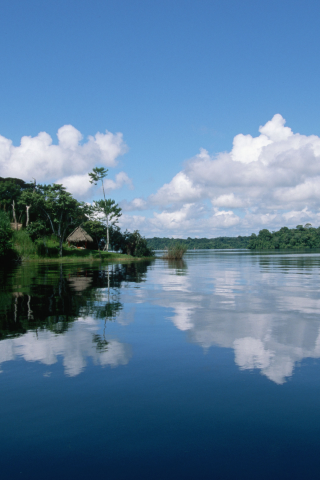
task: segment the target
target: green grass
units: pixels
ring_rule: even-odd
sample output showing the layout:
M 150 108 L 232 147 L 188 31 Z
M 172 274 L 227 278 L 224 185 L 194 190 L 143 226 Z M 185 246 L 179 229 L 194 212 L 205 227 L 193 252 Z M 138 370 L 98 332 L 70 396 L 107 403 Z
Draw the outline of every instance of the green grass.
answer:
M 32 257 L 37 254 L 37 248 L 35 244 L 31 239 L 27 232 L 24 230 L 20 230 L 18 231 L 14 231 L 13 235 L 13 239 L 14 247 L 18 254 L 21 258 L 27 258 Z

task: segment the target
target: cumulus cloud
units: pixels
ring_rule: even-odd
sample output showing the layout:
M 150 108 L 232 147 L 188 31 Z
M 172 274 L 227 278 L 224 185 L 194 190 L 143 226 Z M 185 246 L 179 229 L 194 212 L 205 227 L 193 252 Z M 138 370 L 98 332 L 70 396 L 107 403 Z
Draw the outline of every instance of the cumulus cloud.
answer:
M 146 209 L 162 209 L 162 213 L 154 213 L 152 220 L 145 218 L 146 231 L 157 224 L 160 229 L 168 226 L 167 233 L 173 232 L 177 235 L 195 235 L 199 231 L 203 235 L 226 234 L 225 230 L 247 234 L 265 227 L 273 229 L 284 225 L 295 226 L 297 221 L 301 223 L 307 222 L 319 224 L 320 196 L 320 137 L 315 135 L 308 136 L 293 132 L 289 127 L 285 126 L 285 119 L 277 113 L 271 120 L 259 128 L 259 135 L 255 137 L 249 135 L 239 134 L 235 136 L 231 151 L 211 156 L 205 149 L 200 149 L 200 153 L 186 162 L 185 167 L 155 193 L 139 203 Z M 196 222 L 188 212 L 189 205 L 193 205 L 193 209 L 198 208 L 198 216 Z M 133 210 L 135 200 L 126 208 Z M 211 206 L 211 212 L 208 206 L 208 201 Z M 201 210 L 200 205 L 207 207 Z
M 19 146 L 14 146 L 11 140 L 0 135 L 0 169 L 2 177 L 17 177 L 29 181 L 34 177 L 40 182 L 52 182 L 61 183 L 69 189 L 73 194 L 84 196 L 88 191 L 90 187 L 87 174 L 95 165 L 102 165 L 106 167 L 115 167 L 117 163 L 117 158 L 128 150 L 121 133 L 114 134 L 108 131 L 91 136 L 84 141 L 81 132 L 71 125 L 65 125 L 57 131 L 58 145 L 53 144 L 50 134 L 41 131 L 36 137 L 26 136 L 22 137 Z M 123 171 L 116 175 L 116 181 L 107 179 L 107 188 L 111 190 L 119 188 L 125 184 L 132 186 L 131 181 Z
M 55 183 L 62 184 L 66 187 L 68 191 L 72 192 L 77 198 L 85 198 L 88 194 L 92 187 L 90 183 L 88 173 L 81 175 L 72 175 L 56 180 Z M 106 194 L 107 194 L 114 190 L 119 189 L 126 184 L 131 190 L 133 187 L 132 181 L 125 172 L 120 172 L 115 176 L 115 180 L 107 179 L 104 180 L 104 185 Z
M 144 199 L 140 198 L 136 198 L 130 202 L 126 201 L 128 200 L 123 200 L 120 204 L 121 208 L 125 211 L 130 211 L 145 210 L 147 207 L 147 203 Z

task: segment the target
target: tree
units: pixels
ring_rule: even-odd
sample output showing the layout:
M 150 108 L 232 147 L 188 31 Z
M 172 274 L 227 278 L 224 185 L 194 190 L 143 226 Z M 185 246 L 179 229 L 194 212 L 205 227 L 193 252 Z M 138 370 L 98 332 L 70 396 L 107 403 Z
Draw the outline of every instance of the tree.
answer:
M 93 202 L 92 214 L 95 219 L 98 215 L 99 220 L 105 223 L 106 227 L 106 244 L 105 248 L 108 252 L 109 248 L 109 227 L 116 224 L 119 218 L 122 214 L 121 209 L 118 204 L 116 204 L 114 200 L 110 199 L 106 199 L 104 185 L 104 178 L 108 175 L 108 170 L 103 167 L 95 167 L 91 173 L 89 173 L 90 181 L 91 184 L 97 185 L 98 182 L 101 181 L 103 193 L 103 199 Z
M 98 217 L 100 221 L 104 223 L 106 227 L 106 246 L 105 248 L 108 252 L 109 248 L 109 230 L 110 226 L 114 226 L 118 221 L 118 220 L 121 215 L 121 208 L 116 204 L 114 200 L 110 199 L 101 199 L 93 202 L 92 212 L 95 218 Z
M 103 191 L 103 195 L 105 201 L 106 200 L 104 186 L 104 181 L 103 183 L 104 178 L 108 175 L 108 169 L 106 169 L 103 167 L 95 167 L 91 173 L 89 173 L 89 177 L 91 178 L 90 183 L 96 185 L 97 185 L 98 182 L 101 181 Z
M 86 208 L 84 204 L 79 202 L 75 199 L 72 196 L 63 186 L 58 184 L 48 185 L 40 185 L 40 184 L 35 187 L 33 191 L 25 191 L 21 196 L 21 200 L 32 206 L 51 228 L 52 232 L 59 240 L 59 255 L 62 256 L 62 247 L 66 236 L 67 230 L 70 225 L 80 224 L 85 218 Z
M 88 220 L 83 223 L 82 226 L 89 235 L 93 238 L 94 242 L 94 246 L 97 250 L 98 249 L 100 244 L 101 239 L 104 239 L 106 230 L 105 225 L 101 222 L 97 220 Z
M 4 178 L 0 177 L 0 208 L 8 212 L 12 212 L 12 216 L 14 223 L 20 222 L 25 215 L 25 205 L 22 204 L 20 200 L 22 192 L 28 190 L 32 189 L 32 184 L 27 183 L 20 179 L 16 178 Z

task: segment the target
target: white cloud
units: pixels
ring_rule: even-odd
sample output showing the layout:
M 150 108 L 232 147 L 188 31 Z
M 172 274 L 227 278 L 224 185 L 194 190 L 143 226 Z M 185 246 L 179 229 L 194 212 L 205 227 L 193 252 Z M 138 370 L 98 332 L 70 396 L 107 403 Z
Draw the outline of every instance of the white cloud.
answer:
M 226 207 L 237 208 L 242 207 L 246 205 L 246 202 L 242 199 L 238 197 L 237 197 L 232 193 L 228 194 L 224 194 L 212 199 L 212 205 L 215 207 Z
M 22 137 L 19 146 L 14 146 L 10 140 L 0 135 L 0 169 L 2 177 L 17 177 L 29 181 L 34 177 L 39 183 L 43 182 L 47 183 L 51 182 L 62 183 L 75 195 L 86 195 L 91 185 L 87 183 L 87 173 L 98 164 L 107 167 L 115 167 L 117 163 L 117 158 L 128 150 L 121 133 L 114 134 L 108 131 L 91 136 L 84 142 L 82 134 L 72 125 L 65 125 L 57 131 L 58 145 L 53 145 L 51 136 L 45 132 L 40 132 L 36 137 L 26 136 Z M 116 177 L 116 181 L 107 179 L 108 190 L 113 190 L 126 184 L 131 188 L 132 182 L 124 172 L 119 172 Z
M 175 236 L 207 236 L 249 234 L 263 227 L 275 229 L 284 225 L 294 226 L 298 223 L 308 222 L 319 225 L 320 195 L 320 138 L 315 135 L 307 136 L 292 132 L 281 115 L 277 114 L 260 129 L 257 137 L 241 134 L 235 136 L 232 150 L 212 156 L 205 150 L 201 148 L 200 153 L 186 163 L 185 167 L 155 193 L 144 201 L 140 201 L 140 209 L 154 209 L 153 219 L 146 216 L 143 229 L 146 235 L 151 235 L 161 229 L 164 235 L 171 234 Z M 191 218 L 187 207 L 192 204 L 194 210 L 198 209 L 197 218 Z M 128 210 L 134 210 L 134 201 L 127 205 Z M 212 206 L 211 213 L 207 206 L 209 201 Z M 157 209 L 161 209 L 162 213 L 157 213 Z
M 120 173 L 116 174 L 115 181 L 109 179 L 105 179 L 104 181 L 105 189 L 106 193 L 110 192 L 110 191 L 118 189 L 125 185 L 126 185 L 131 189 L 133 189 L 133 185 L 132 181 L 125 172 L 118 172 Z
M 140 198 L 136 198 L 130 202 L 123 200 L 120 204 L 120 205 L 124 212 L 125 211 L 131 211 L 144 210 L 148 207 L 147 203 L 144 199 Z
M 179 172 L 172 180 L 169 184 L 165 184 L 164 186 L 160 188 L 156 194 L 150 196 L 150 201 L 154 204 L 164 205 L 165 204 L 169 204 L 173 202 L 181 202 L 190 201 L 201 198 L 201 189 L 193 185 L 192 179 L 187 176 L 185 172 Z
M 55 183 L 64 185 L 68 191 L 72 193 L 77 198 L 86 198 L 91 190 L 92 186 L 89 181 L 90 179 L 87 173 L 82 175 L 72 175 L 56 180 Z M 115 181 L 110 179 L 105 179 L 104 182 L 105 190 L 106 194 L 107 194 L 114 190 L 119 189 L 126 185 L 131 189 L 133 188 L 132 180 L 128 176 L 125 172 L 119 172 L 115 177 Z

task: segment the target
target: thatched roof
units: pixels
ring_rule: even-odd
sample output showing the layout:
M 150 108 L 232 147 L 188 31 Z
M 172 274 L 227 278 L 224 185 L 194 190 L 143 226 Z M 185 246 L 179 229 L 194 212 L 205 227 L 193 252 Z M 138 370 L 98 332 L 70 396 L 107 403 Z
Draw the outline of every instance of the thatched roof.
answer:
M 93 240 L 89 234 L 80 226 L 79 226 L 67 237 L 66 241 L 71 242 L 76 242 L 74 243 L 81 242 L 93 242 Z

